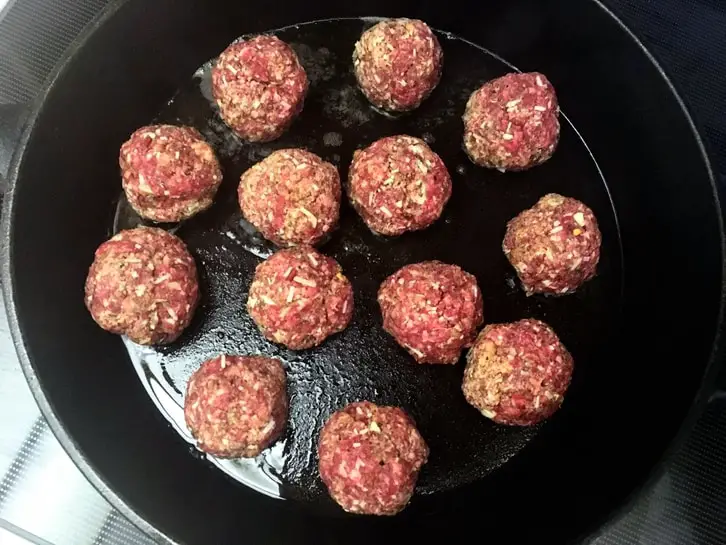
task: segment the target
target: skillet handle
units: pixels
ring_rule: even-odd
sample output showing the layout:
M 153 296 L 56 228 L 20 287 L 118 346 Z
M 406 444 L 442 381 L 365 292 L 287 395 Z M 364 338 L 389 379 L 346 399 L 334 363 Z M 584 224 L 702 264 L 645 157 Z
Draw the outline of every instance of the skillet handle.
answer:
M 0 196 L 4 195 L 7 189 L 7 179 L 10 163 L 27 118 L 29 109 L 26 104 L 2 104 L 0 107 Z

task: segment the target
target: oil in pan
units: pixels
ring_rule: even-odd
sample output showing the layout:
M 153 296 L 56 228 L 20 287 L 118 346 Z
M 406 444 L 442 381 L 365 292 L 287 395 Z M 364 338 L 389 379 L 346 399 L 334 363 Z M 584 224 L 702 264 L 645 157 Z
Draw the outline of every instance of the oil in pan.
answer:
M 497 426 L 484 418 L 465 401 L 460 389 L 464 365 L 446 366 L 417 365 L 382 329 L 376 294 L 381 281 L 404 265 L 433 258 L 458 265 L 476 276 L 483 293 L 485 323 L 514 321 L 528 316 L 545 320 L 555 328 L 576 359 L 575 377 L 568 396 L 577 396 L 578 382 L 589 373 L 585 364 L 599 347 L 600 337 L 588 324 L 608 322 L 602 314 L 621 293 L 619 237 L 605 181 L 584 142 L 565 116 L 558 150 L 550 161 L 530 171 L 505 174 L 473 166 L 461 148 L 463 110 L 470 94 L 483 83 L 515 69 L 497 56 L 449 33 L 437 32 L 445 57 L 442 80 L 431 96 L 415 111 L 390 117 L 373 109 L 357 87 L 351 59 L 355 41 L 379 19 L 343 19 L 306 23 L 273 31 L 296 50 L 311 82 L 303 111 L 282 138 L 265 144 L 245 144 L 220 120 L 210 90 L 211 61 L 200 68 L 159 113 L 155 122 L 195 126 L 215 149 L 225 176 L 212 208 L 172 229 L 185 241 L 197 261 L 203 299 L 191 325 L 179 340 L 166 347 L 145 348 L 126 342 L 131 359 L 150 397 L 182 438 L 194 444 L 183 419 L 183 394 L 188 379 L 204 360 L 221 354 L 261 354 L 281 359 L 286 367 L 290 400 L 289 425 L 281 440 L 254 460 L 223 460 L 208 456 L 212 463 L 240 482 L 270 496 L 294 498 L 333 507 L 318 476 L 316 450 L 318 431 L 331 413 L 351 402 L 362 400 L 402 407 L 413 416 L 432 453 L 418 480 L 417 492 L 424 494 L 450 489 L 479 479 L 495 470 L 523 448 L 541 429 Z M 294 352 L 264 340 L 245 310 L 247 291 L 256 266 L 276 249 L 241 218 L 236 191 L 241 173 L 277 149 L 295 147 L 307 148 L 338 167 L 344 186 L 353 152 L 384 136 L 401 134 L 423 138 L 444 161 L 453 179 L 453 194 L 440 219 L 426 230 L 387 239 L 371 232 L 343 198 L 339 227 L 319 249 L 337 260 L 354 286 L 356 309 L 350 326 L 315 349 Z M 514 273 L 500 249 L 506 222 L 550 191 L 580 199 L 594 209 L 603 230 L 603 253 L 597 277 L 565 300 L 556 298 L 528 297 L 513 283 Z M 121 197 L 114 227 L 115 231 L 142 223 Z

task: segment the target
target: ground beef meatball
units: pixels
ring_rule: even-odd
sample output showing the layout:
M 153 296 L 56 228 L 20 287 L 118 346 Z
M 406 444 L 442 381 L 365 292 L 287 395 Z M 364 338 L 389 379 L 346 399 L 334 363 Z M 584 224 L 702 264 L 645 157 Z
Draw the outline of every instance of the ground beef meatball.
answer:
M 338 222 L 341 194 L 340 178 L 336 168 L 316 155 L 301 149 L 283 149 L 275 152 L 249 169 L 242 175 L 238 191 L 239 202 L 244 217 L 260 231 L 264 237 L 281 246 L 304 245 L 313 245 L 323 240 Z
M 153 125 L 140 128 L 121 147 L 119 160 L 124 191 L 130 204 L 137 213 L 144 218 L 160 222 L 174 222 L 184 220 L 210 207 L 222 179 L 222 175 L 218 161 L 211 146 L 205 142 L 200 133 L 195 128 L 166 125 Z
M 294 350 L 306 349 L 320 344 L 325 338 L 346 328 L 352 316 L 353 308 L 353 291 L 350 283 L 335 260 L 319 253 L 310 247 L 302 246 L 279 251 L 258 266 L 249 293 L 247 307 L 250 315 L 266 338 Z
M 383 21 L 364 32 L 356 44 L 353 56 L 354 68 L 358 82 L 364 94 L 375 106 L 392 111 L 407 111 L 417 108 L 425 98 L 429 96 L 440 80 L 443 62 L 443 55 L 441 47 L 436 37 L 424 21 L 408 19 L 393 19 Z
M 538 320 L 526 319 L 512 323 L 487 325 L 479 335 L 468 354 L 462 387 L 465 398 L 485 416 L 500 424 L 525 426 L 535 424 L 551 416 L 560 406 L 570 381 L 573 370 L 573 359 L 550 326 Z
M 534 207 L 524 211 L 508 223 L 503 243 L 504 252 L 516 271 L 527 294 L 539 293 L 554 294 L 569 294 L 595 275 L 600 255 L 601 236 L 596 219 L 592 211 L 580 201 L 555 194 L 548 194 L 541 198 Z
M 199 299 L 199 294 L 196 265 L 184 243 L 177 237 L 159 228 L 140 227 L 120 232 L 97 249 L 85 283 L 85 303 L 95 321 L 105 330 L 122 335 L 139 344 L 148 345 L 169 343 L 175 340 L 189 324 Z
M 344 510 L 353 513 L 375 515 L 394 515 L 403 509 L 413 494 L 419 471 L 428 458 L 428 447 L 416 428 L 413 420 L 400 408 L 381 406 L 368 402 L 357 402 L 349 405 L 331 416 L 321 431 L 318 448 L 320 474 L 332 497 Z
M 368 226 L 375 232 L 385 235 L 399 235 L 407 231 L 412 231 L 426 228 L 439 218 L 444 207 L 451 195 L 452 185 L 450 176 L 442 160 L 423 140 L 409 136 L 391 136 L 379 140 L 363 150 L 355 152 L 349 173 L 349 189 L 351 202 Z
M 457 266 L 434 261 L 430 261 L 405 266 L 384 281 L 378 292 L 378 301 L 382 309 L 384 329 L 420 363 L 432 363 L 455 364 L 459 359 L 462 349 L 471 345 L 476 336 L 476 331 L 483 321 L 483 305 L 482 296 L 475 277 Z
M 512 73 L 486 83 L 471 95 L 464 114 L 464 148 L 473 162 L 481 166 L 506 170 L 522 170 L 541 164 L 552 156 L 558 142 L 560 129 L 558 103 L 554 88 L 544 75 L 537 73 Z
M 219 57 L 212 71 L 212 89 L 223 120 L 243 139 L 253 142 L 263 142 L 276 139 L 283 133 L 302 109 L 308 86 L 307 76 L 294 51 L 276 36 L 262 35 L 232 43 Z
M 284 428 L 287 419 L 288 405 L 285 374 L 282 364 L 276 359 L 258 356 L 236 356 L 222 355 L 207 361 L 193 374 L 188 383 L 184 407 L 185 421 L 201 450 L 222 458 L 254 457 L 277 440 Z

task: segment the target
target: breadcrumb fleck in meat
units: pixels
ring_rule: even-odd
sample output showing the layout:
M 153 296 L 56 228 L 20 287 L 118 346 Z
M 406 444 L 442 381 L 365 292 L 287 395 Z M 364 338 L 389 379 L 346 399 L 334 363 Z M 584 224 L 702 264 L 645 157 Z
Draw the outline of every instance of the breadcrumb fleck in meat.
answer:
M 542 74 L 535 73 L 512 73 L 488 82 L 474 92 L 468 100 L 463 118 L 465 127 L 464 134 L 464 147 L 471 160 L 478 165 L 503 171 L 510 170 L 523 170 L 537 165 L 549 159 L 553 154 L 559 139 L 560 128 L 555 90 Z M 555 107 L 543 107 L 542 102 Z
M 257 267 L 253 281 L 250 287 L 247 307 L 250 315 L 266 338 L 295 350 L 305 349 L 319 344 L 329 336 L 346 328 L 352 316 L 353 306 L 353 292 L 349 281 L 341 272 L 340 267 L 333 259 L 318 253 L 310 247 L 296 247 L 279 251 Z M 270 302 L 265 306 L 250 303 L 258 300 Z
M 416 108 L 429 96 L 440 80 L 443 61 L 442 49 L 436 37 L 428 26 L 423 21 L 407 19 L 391 19 L 382 21 L 365 31 L 355 46 L 353 57 L 354 71 L 361 89 L 368 99 L 377 107 L 392 111 L 408 111 Z
M 438 155 L 433 152 L 423 140 L 408 136 L 393 136 L 379 140 L 363 150 L 356 152 L 349 173 L 349 187 L 351 203 L 366 223 L 374 232 L 386 235 L 399 235 L 405 232 L 426 228 L 439 218 L 451 194 L 451 181 L 448 171 Z
M 301 149 L 284 149 L 275 152 L 249 169 L 242 175 L 238 191 L 239 202 L 244 217 L 258 229 L 264 237 L 281 246 L 308 245 L 320 243 L 338 222 L 341 193 L 340 179 L 336 168 L 313 154 Z M 307 168 L 301 169 L 301 164 Z
M 212 70 L 212 90 L 222 118 L 241 138 L 253 142 L 262 142 L 276 139 L 285 131 L 302 109 L 308 86 L 308 78 L 295 53 L 290 46 L 273 35 L 262 35 L 234 42 L 220 55 Z
M 562 295 L 574 291 L 595 275 L 600 256 L 601 234 L 593 212 L 580 201 L 555 194 L 548 194 L 543 197 L 531 208 L 522 212 L 508 223 L 502 247 L 505 254 L 514 267 L 527 294 L 542 293 Z

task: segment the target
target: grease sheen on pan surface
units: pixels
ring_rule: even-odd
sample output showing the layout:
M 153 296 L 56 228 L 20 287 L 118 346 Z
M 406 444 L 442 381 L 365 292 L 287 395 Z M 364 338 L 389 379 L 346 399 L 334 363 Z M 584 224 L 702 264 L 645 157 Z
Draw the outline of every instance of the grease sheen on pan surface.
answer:
M 177 231 L 197 260 L 203 297 L 194 320 L 175 344 L 152 350 L 130 345 L 130 355 L 153 401 L 192 447 L 181 409 L 187 380 L 203 361 L 223 353 L 262 354 L 280 359 L 286 368 L 290 405 L 289 424 L 280 440 L 254 460 L 209 460 L 235 479 L 268 495 L 299 499 L 309 507 L 333 514 L 340 513 L 319 477 L 315 452 L 320 428 L 333 412 L 363 398 L 380 405 L 399 406 L 412 416 L 430 448 L 429 460 L 421 470 L 412 502 L 425 501 L 426 495 L 475 482 L 501 467 L 542 430 L 537 426 L 524 428 L 495 425 L 467 403 L 460 391 L 464 365 L 422 366 L 412 364 L 410 355 L 383 329 L 376 293 L 383 280 L 405 265 L 433 259 L 456 264 L 476 277 L 482 291 L 487 322 L 512 322 L 527 316 L 543 319 L 553 327 L 578 363 L 596 359 L 606 325 L 620 295 L 619 238 L 604 182 L 588 149 L 563 114 L 559 148 L 550 160 L 533 170 L 504 174 L 474 166 L 461 147 L 463 110 L 470 94 L 485 82 L 514 70 L 495 56 L 451 35 L 436 31 L 447 61 L 441 82 L 416 111 L 392 118 L 375 110 L 359 89 L 351 64 L 352 49 L 364 30 L 379 20 L 349 19 L 302 24 L 274 32 L 296 52 L 311 82 L 303 111 L 286 133 L 268 144 L 246 144 L 228 129 L 217 113 L 206 64 L 183 85 L 155 121 L 195 126 L 216 151 L 225 174 L 212 208 L 179 225 Z M 312 350 L 291 351 L 264 338 L 244 308 L 256 266 L 277 249 L 241 218 L 236 190 L 242 173 L 277 149 L 305 148 L 338 167 L 343 181 L 354 152 L 388 135 L 406 134 L 423 139 L 439 154 L 451 173 L 453 192 L 440 218 L 424 231 L 410 232 L 394 238 L 374 235 L 346 200 L 342 203 L 339 226 L 318 249 L 338 262 L 354 288 L 356 300 L 351 325 Z M 604 239 L 598 274 L 567 298 L 528 297 L 517 285 L 516 276 L 500 248 L 507 222 L 550 191 L 586 202 L 597 216 Z M 563 407 L 546 428 L 577 404 L 580 387 L 593 370 L 579 364 Z M 139 221 L 122 198 L 115 227 L 134 225 Z

